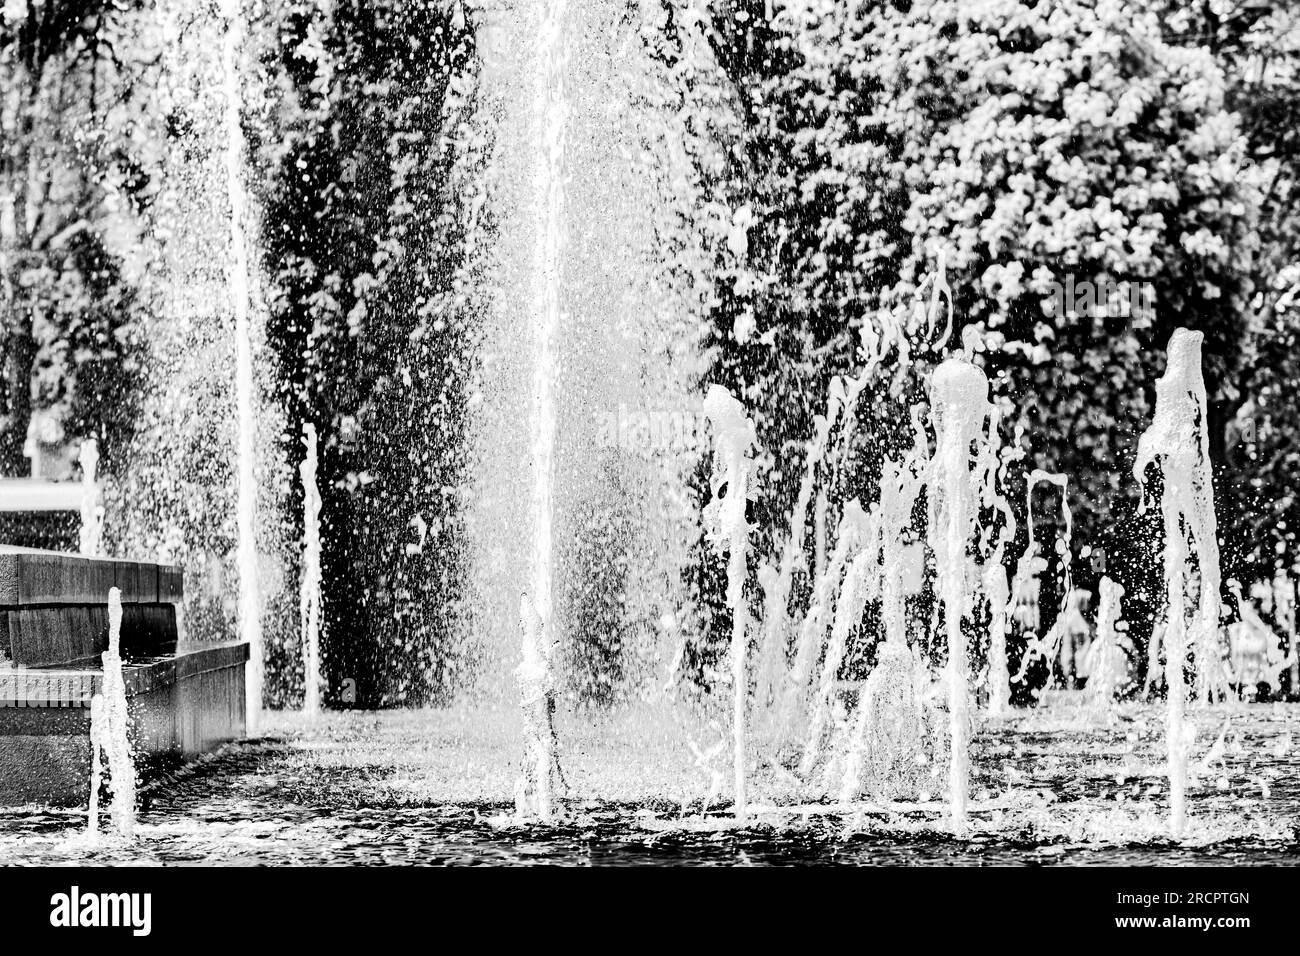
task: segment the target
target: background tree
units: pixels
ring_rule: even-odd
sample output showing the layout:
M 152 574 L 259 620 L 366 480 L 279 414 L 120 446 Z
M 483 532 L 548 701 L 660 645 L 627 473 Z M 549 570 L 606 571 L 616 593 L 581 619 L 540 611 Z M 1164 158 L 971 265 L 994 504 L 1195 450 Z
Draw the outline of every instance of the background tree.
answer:
M 1151 535 L 1133 515 L 1137 489 L 1125 465 L 1149 416 L 1149 399 L 1169 333 L 1178 325 L 1204 330 L 1215 456 L 1220 459 L 1248 348 L 1257 177 L 1225 98 L 1225 80 L 1209 51 L 1166 44 L 1156 18 L 1129 4 L 1003 2 L 991 4 L 791 1 L 717 4 L 707 25 L 722 73 L 736 85 L 745 123 L 716 189 L 729 190 L 735 217 L 751 226 L 733 243 L 734 261 L 720 265 L 717 304 L 708 312 L 706 342 L 714 358 L 708 379 L 733 387 L 753 412 L 769 458 L 761 481 L 760 526 L 784 529 L 813 415 L 825 401 L 827 377 L 855 367 L 860 337 L 908 327 L 914 289 L 944 251 L 957 307 L 953 346 L 970 335 L 1004 409 L 1008 441 L 1022 429 L 1032 465 L 1070 474 L 1078 543 L 1104 548 L 1139 609 Z M 1081 283 L 1149 282 L 1156 306 L 1153 315 L 1123 315 L 1117 302 L 1077 319 L 1053 315 L 1054 285 L 1069 277 Z M 885 437 L 857 450 L 856 465 L 870 488 L 871 462 L 894 443 L 888 425 L 916 393 L 914 386 L 877 391 L 874 422 L 862 432 Z M 701 557 L 694 584 L 703 607 L 713 607 L 720 592 Z
M 133 45 L 138 4 L 89 0 L 8 0 L 0 10 L 0 313 L 4 338 L 3 379 L 0 383 L 0 474 L 23 475 L 29 436 L 55 448 L 75 438 L 98 437 L 110 470 L 131 432 L 133 378 L 139 372 L 129 328 L 147 305 L 135 291 L 128 251 L 132 219 L 148 202 L 150 184 L 142 158 L 134 148 L 130 130 L 139 52 Z
M 326 624 L 324 659 L 333 704 L 346 679 L 354 680 L 362 704 L 415 704 L 444 698 L 459 669 L 473 666 L 464 642 L 464 555 L 461 501 L 466 454 L 463 432 L 474 358 L 474 307 L 464 286 L 464 237 L 474 218 L 467 172 L 482 147 L 471 126 L 476 64 L 472 29 L 454 5 L 344 0 L 323 20 L 315 4 L 288 3 L 279 14 L 269 54 L 286 79 L 261 151 L 275 174 L 267 196 L 266 262 L 274 277 L 270 335 L 278 356 L 293 435 L 309 420 L 320 430 Z

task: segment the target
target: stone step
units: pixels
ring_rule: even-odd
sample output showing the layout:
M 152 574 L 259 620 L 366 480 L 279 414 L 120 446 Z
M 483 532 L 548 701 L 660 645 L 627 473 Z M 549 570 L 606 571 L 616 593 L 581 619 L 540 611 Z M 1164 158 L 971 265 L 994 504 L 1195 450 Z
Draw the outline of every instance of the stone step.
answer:
M 88 668 L 23 669 L 0 666 L 0 806 L 36 805 L 85 806 L 88 797 L 91 759 L 89 705 L 93 696 L 103 690 L 103 672 Z M 213 750 L 245 731 L 244 671 L 249 645 L 232 642 L 217 644 L 190 644 L 179 648 L 175 656 L 140 662 L 124 662 L 123 674 L 130 716 L 129 733 L 137 770 L 142 780 L 173 768 L 177 762 Z
M 0 666 L 0 708 L 88 708 L 92 697 L 103 690 L 103 671 L 96 666 L 32 668 Z M 151 692 L 158 687 L 201 673 L 245 664 L 248 658 L 248 644 L 240 642 L 187 644 L 174 655 L 164 655 L 145 660 L 127 660 L 123 662 L 123 679 L 127 696 L 132 697 Z
M 176 606 L 183 597 L 183 577 L 179 567 L 139 561 L 93 558 L 0 545 L 0 650 L 12 665 L 20 667 L 46 667 L 95 660 L 107 649 L 107 604 L 110 588 L 119 587 L 123 603 L 122 654 L 149 655 L 173 652 L 178 635 Z
M 29 605 L 106 605 L 110 587 L 121 589 L 123 604 L 179 604 L 183 596 L 183 575 L 180 567 L 141 561 L 98 558 L 0 545 L 0 607 L 15 607 Z
M 13 665 L 23 667 L 46 667 L 98 659 L 107 648 L 108 636 L 107 607 L 62 605 L 30 607 L 0 610 L 0 648 L 7 648 L 7 656 Z M 125 656 L 146 656 L 173 652 L 177 639 L 176 606 L 168 604 L 124 604 L 120 651 Z

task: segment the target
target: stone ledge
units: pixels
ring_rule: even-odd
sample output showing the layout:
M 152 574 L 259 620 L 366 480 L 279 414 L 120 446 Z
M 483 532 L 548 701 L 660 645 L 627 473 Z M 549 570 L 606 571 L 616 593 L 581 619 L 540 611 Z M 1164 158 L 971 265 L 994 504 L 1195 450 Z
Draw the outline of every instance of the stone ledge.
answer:
M 101 669 L 86 667 L 0 668 L 0 708 L 60 708 L 89 709 L 91 697 L 102 691 L 103 677 Z M 147 661 L 123 662 L 123 677 L 128 698 L 148 694 L 161 687 L 212 671 L 245 664 L 249 657 L 249 648 L 246 642 L 224 642 L 213 644 L 188 644 L 178 649 L 177 655 Z
M 136 661 L 124 665 L 130 714 L 129 731 L 137 769 L 142 779 L 244 735 L 244 673 L 249 645 L 240 642 L 213 644 L 186 644 L 175 657 Z M 0 707 L 0 806 L 86 806 L 90 775 L 89 706 L 79 700 L 67 704 L 30 702 Z M 0 677 L 44 677 L 75 681 L 92 693 L 102 685 L 101 673 L 88 667 L 62 667 L 32 670 L 0 667 Z
M 29 668 L 68 665 L 97 660 L 107 646 L 107 602 L 111 588 L 119 588 L 123 604 L 122 651 L 126 657 L 172 653 L 178 638 L 177 607 L 183 596 L 183 577 L 179 567 L 145 562 L 95 558 L 0 545 L 0 648 L 13 666 Z
M 106 605 L 110 588 L 119 587 L 124 604 L 179 604 L 183 596 L 183 573 L 179 567 L 142 561 L 96 558 L 0 545 L 0 607 L 13 608 L 34 605 Z
M 69 666 L 96 662 L 107 648 L 108 632 L 108 616 L 106 606 L 65 605 L 0 608 L 0 649 L 6 650 L 11 666 L 27 668 Z M 139 658 L 172 653 L 176 645 L 178 633 L 176 606 L 168 604 L 128 604 L 123 606 L 121 647 L 124 657 Z

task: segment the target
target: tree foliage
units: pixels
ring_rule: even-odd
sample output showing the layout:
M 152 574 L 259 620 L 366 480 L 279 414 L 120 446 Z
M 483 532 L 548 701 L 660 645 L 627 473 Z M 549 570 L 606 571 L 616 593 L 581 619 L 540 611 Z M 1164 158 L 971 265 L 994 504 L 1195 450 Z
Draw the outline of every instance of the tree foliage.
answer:
M 349 678 L 365 701 L 416 704 L 448 694 L 456 668 L 469 665 L 457 648 L 463 636 L 464 553 L 460 493 L 465 475 L 464 419 L 473 367 L 474 309 L 462 284 L 473 191 L 465 185 L 466 168 L 482 145 L 468 122 L 474 95 L 473 26 L 453 22 L 451 7 L 435 3 L 340 2 L 327 23 L 319 18 L 314 4 L 286 4 L 274 47 L 287 80 L 266 148 L 277 165 L 266 221 L 267 262 L 276 278 L 271 329 L 294 431 L 308 420 L 320 429 L 325 553 L 326 663 L 333 700 Z

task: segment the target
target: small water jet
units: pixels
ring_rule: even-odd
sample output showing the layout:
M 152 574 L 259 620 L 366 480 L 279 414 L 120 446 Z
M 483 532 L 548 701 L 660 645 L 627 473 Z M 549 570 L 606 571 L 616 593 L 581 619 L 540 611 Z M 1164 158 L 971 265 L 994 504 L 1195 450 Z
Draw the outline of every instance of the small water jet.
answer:
M 1033 468 L 1026 480 L 1025 504 L 1028 539 L 1026 551 L 1018 567 L 1011 598 L 1012 605 L 1022 605 L 1032 596 L 1033 607 L 1024 622 L 1033 634 L 1022 656 L 1020 668 L 1014 679 L 1017 683 L 1025 680 L 1030 666 L 1036 661 L 1043 661 L 1049 669 L 1062 657 L 1067 625 L 1075 597 L 1072 585 L 1071 544 L 1073 524 L 1068 495 L 1068 476 Z M 1040 636 L 1036 632 L 1042 627 L 1038 601 L 1041 585 L 1037 576 L 1047 570 L 1047 562 L 1041 555 L 1041 547 L 1034 534 L 1033 494 L 1039 483 L 1054 485 L 1060 489 L 1062 529 L 1057 538 L 1054 549 L 1061 564 L 1062 585 L 1059 611 L 1045 633 Z M 1062 668 L 1067 686 L 1071 686 L 1072 674 L 1068 668 Z
M 779 696 L 780 675 L 785 671 L 785 647 L 789 624 L 787 611 L 795 569 L 805 561 L 805 535 L 808 510 L 812 504 L 817 471 L 827 448 L 830 434 L 848 404 L 842 379 L 836 377 L 831 383 L 826 412 L 815 419 L 814 433 L 790 520 L 790 530 L 776 568 L 765 566 L 759 574 L 765 597 L 762 629 L 759 644 L 758 679 L 758 705 L 764 708 L 772 706 Z
M 517 818 L 549 822 L 554 815 L 556 794 L 560 781 L 557 740 L 554 722 L 555 699 L 550 666 L 552 650 L 545 625 L 529 595 L 525 592 L 520 601 L 520 624 L 522 635 L 522 659 L 515 671 L 520 693 L 525 746 L 523 773 L 516 785 L 515 807 Z
M 912 519 L 912 510 L 922 491 L 926 460 L 919 440 L 902 462 L 887 461 L 882 473 L 878 523 L 883 641 L 878 650 L 876 666 L 861 687 L 842 764 L 840 802 L 849 803 L 865 790 L 881 801 L 917 792 L 925 769 L 924 744 L 927 731 L 925 705 L 930 683 L 928 672 L 908 642 L 905 598 L 903 590 L 904 534 Z
M 97 835 L 99 811 L 98 798 L 104 762 L 108 765 L 112 795 L 111 816 L 113 827 L 120 836 L 131 837 L 135 821 L 136 776 L 128 733 L 129 717 L 121 654 L 121 636 L 123 613 L 121 590 L 113 586 L 108 594 L 108 648 L 102 655 L 103 677 L 103 692 L 94 696 L 91 702 L 90 738 L 92 762 L 87 828 L 88 834 Z
M 1099 586 L 1099 600 L 1095 636 L 1086 653 L 1087 684 L 1086 691 L 1090 706 L 1094 713 L 1107 716 L 1114 715 L 1116 697 L 1127 677 L 1127 658 L 1120 642 L 1121 604 L 1125 591 L 1124 587 L 1107 576 L 1102 576 Z
M 823 568 L 817 575 L 812 601 L 799 629 L 794 656 L 787 678 L 783 701 L 778 716 L 778 734 L 789 735 L 802 719 L 806 702 L 806 692 L 826 628 L 827 622 L 837 605 L 844 571 L 867 541 L 871 525 L 857 498 L 845 504 L 838 526 L 834 546 Z M 778 749 L 785 743 L 785 737 L 780 735 L 775 742 Z

